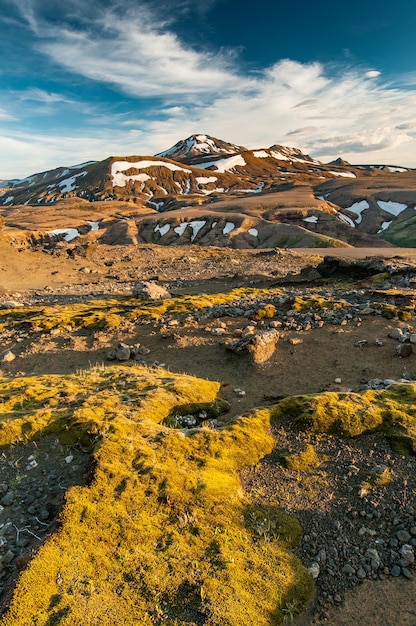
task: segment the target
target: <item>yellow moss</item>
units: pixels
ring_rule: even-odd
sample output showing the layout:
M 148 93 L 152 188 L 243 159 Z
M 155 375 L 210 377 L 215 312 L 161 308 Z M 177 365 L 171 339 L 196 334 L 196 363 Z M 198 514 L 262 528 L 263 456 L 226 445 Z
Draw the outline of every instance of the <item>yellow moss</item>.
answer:
M 273 419 L 279 419 L 285 416 L 291 418 L 296 426 L 303 430 L 308 430 L 320 433 L 328 433 L 340 435 L 346 437 L 353 437 L 376 430 L 383 430 L 395 448 L 403 453 L 416 453 L 416 384 L 411 383 L 393 385 L 389 390 L 377 391 L 370 390 L 362 393 L 344 393 L 328 392 L 315 395 L 292 396 L 281 401 L 271 409 Z
M 254 316 L 255 321 L 256 320 L 267 319 L 273 318 L 276 314 L 277 310 L 275 306 L 269 303 L 264 306 L 264 307 L 257 310 Z
M 94 625 L 152 625 L 161 621 L 172 626 L 205 624 L 209 626 L 268 626 L 282 623 L 285 608 L 294 598 L 302 607 L 311 593 L 311 578 L 288 548 L 299 540 L 300 528 L 296 521 L 273 507 L 254 507 L 242 491 L 237 472 L 243 465 L 254 464 L 274 446 L 270 433 L 270 410 L 257 410 L 221 431 L 203 429 L 189 436 L 164 426 L 163 421 L 177 407 L 216 403 L 220 384 L 136 366 L 117 366 L 92 370 L 65 377 L 50 376 L 1 382 L 0 392 L 5 402 L 15 403 L 19 393 L 33 399 L 36 389 L 42 390 L 44 401 L 54 389 L 66 390 L 59 407 L 42 414 L 43 409 L 29 404 L 15 420 L 3 423 L 3 445 L 21 439 L 24 424 L 31 423 L 31 435 L 40 436 L 52 427 L 61 432 L 87 433 L 95 444 L 95 475 L 89 487 L 73 487 L 68 491 L 59 531 L 46 542 L 20 577 L 9 609 L 0 621 L 1 626 Z M 14 424 L 14 430 L 7 431 L 8 423 Z
M 312 444 L 306 444 L 303 450 L 296 454 L 282 454 L 280 458 L 282 464 L 287 468 L 291 470 L 298 471 L 319 467 L 321 462 Z
M 332 309 L 348 308 L 352 305 L 344 300 L 338 300 L 332 297 L 323 298 L 322 296 L 312 295 L 307 297 L 303 296 L 297 296 L 293 299 L 292 310 L 298 312 L 303 312 L 311 310 Z
M 118 327 L 124 321 L 136 321 L 142 319 L 156 319 L 167 313 L 173 316 L 187 314 L 207 307 L 236 302 L 243 298 L 262 296 L 278 296 L 282 292 L 278 289 L 238 288 L 225 293 L 180 296 L 161 301 L 153 302 L 131 297 L 122 297 L 92 301 L 61 306 L 20 308 L 0 311 L 0 320 L 5 328 L 23 325 L 46 331 L 62 327 L 97 329 Z

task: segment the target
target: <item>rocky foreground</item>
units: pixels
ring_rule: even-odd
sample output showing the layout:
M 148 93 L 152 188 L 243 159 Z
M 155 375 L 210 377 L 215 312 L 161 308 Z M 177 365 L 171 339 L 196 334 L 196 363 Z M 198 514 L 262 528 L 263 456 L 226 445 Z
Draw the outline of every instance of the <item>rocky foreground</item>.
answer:
M 235 427 L 241 414 L 254 415 L 254 407 L 262 405 L 271 413 L 271 443 L 258 452 L 258 459 L 238 468 L 245 499 L 252 508 L 244 533 L 250 529 L 252 545 L 264 549 L 280 540 L 275 508 L 297 516 L 304 531 L 295 552 L 315 582 L 317 597 L 307 624 L 335 619 L 351 589 L 365 581 L 390 580 L 412 584 L 415 574 L 416 533 L 414 435 L 416 325 L 415 310 L 416 263 L 410 258 L 343 260 L 276 251 L 252 254 L 239 251 L 176 251 L 171 255 L 145 247 L 131 252 L 113 250 L 105 259 L 74 257 L 69 275 L 72 286 L 57 282 L 65 267 L 57 258 L 44 289 L 8 289 L 6 271 L 1 278 L 5 286 L 0 302 L 3 419 L 0 497 L 0 600 L 7 609 L 18 573 L 24 573 L 3 624 L 21 624 L 28 616 L 18 604 L 35 571 L 46 573 L 42 555 L 60 545 L 78 491 L 65 492 L 74 485 L 84 485 L 79 493 L 88 495 L 102 472 L 103 454 L 97 444 L 109 428 L 84 411 L 91 402 L 65 379 L 42 379 L 28 397 L 22 391 L 25 376 L 56 375 L 89 379 L 88 368 L 95 365 L 103 381 L 118 366 L 148 368 L 165 381 L 182 372 L 222 383 L 219 394 L 229 403 L 214 413 L 208 406 L 178 410 L 173 403 L 168 422 L 159 421 L 163 434 L 167 428 L 191 441 L 209 432 L 213 438 Z M 165 590 L 144 611 L 148 624 L 216 624 L 214 594 L 205 566 L 200 564 L 174 603 Z M 47 620 L 60 618 L 62 624 L 75 623 L 67 591 L 61 594 L 59 576 L 73 593 L 87 593 L 90 608 L 99 596 L 96 581 L 69 584 L 67 571 L 53 573 L 57 608 L 33 608 Z M 257 624 L 288 622 L 304 607 L 305 591 L 288 592 L 276 615 L 257 616 Z M 82 436 L 63 438 L 60 426 L 45 427 L 45 410 L 51 416 L 68 410 L 78 417 L 71 424 L 81 424 Z M 319 416 L 321 402 L 342 404 L 346 411 L 329 424 L 302 422 L 303 415 Z M 199 525 L 193 520 L 191 502 L 177 517 L 182 534 Z M 125 386 L 122 401 L 132 417 L 138 394 Z M 288 402 L 293 395 L 307 394 L 301 408 Z M 175 496 L 164 494 L 163 505 L 175 509 Z M 247 618 L 236 615 L 229 623 L 248 624 Z M 46 552 L 34 553 L 47 538 Z M 137 404 L 149 402 L 143 390 Z M 335 412 L 325 403 L 324 416 Z M 57 386 L 57 395 L 44 390 Z M 122 493 L 119 480 L 115 493 Z

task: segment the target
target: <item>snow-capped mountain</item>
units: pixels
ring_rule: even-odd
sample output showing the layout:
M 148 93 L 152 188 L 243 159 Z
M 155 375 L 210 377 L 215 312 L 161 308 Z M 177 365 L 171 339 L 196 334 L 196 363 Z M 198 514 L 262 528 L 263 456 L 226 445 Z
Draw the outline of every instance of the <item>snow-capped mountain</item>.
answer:
M 172 147 L 154 156 L 118 156 L 38 173 L 24 179 L 0 182 L 0 215 L 7 215 L 15 205 L 31 207 L 53 206 L 70 198 L 78 198 L 90 203 L 123 201 L 134 207 L 164 215 L 157 223 L 158 229 L 149 233 L 166 233 L 170 213 L 178 208 L 182 211 L 197 207 L 212 211 L 230 210 L 256 212 L 269 222 L 284 224 L 318 235 L 326 235 L 357 246 L 364 241 L 368 245 L 380 238 L 402 245 L 416 245 L 416 228 L 416 171 L 389 165 L 352 165 L 339 158 L 326 165 L 296 148 L 274 144 L 269 147 L 252 150 L 200 133 L 180 141 Z M 295 237 L 288 240 L 291 246 L 304 239 Z M 260 212 L 260 206 L 268 209 Z
M 194 157 L 204 157 L 207 155 L 210 157 L 217 155 L 234 154 L 247 150 L 246 148 L 233 144 L 202 134 L 195 134 L 185 139 L 180 141 L 167 150 L 157 154 L 156 156 L 163 157 L 182 162 L 187 162 Z

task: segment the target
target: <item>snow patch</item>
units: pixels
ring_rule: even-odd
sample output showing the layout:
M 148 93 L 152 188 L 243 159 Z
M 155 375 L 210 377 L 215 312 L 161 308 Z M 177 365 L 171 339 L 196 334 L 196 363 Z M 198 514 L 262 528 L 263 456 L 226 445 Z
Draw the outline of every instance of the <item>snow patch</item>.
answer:
M 14 196 L 9 196 L 4 200 L 4 204 L 11 202 L 14 200 Z
M 193 242 L 197 235 L 200 230 L 205 226 L 206 222 L 205 220 L 194 220 L 189 224 L 192 229 L 193 233 L 191 237 L 191 242 Z
M 147 199 L 147 203 L 151 205 L 158 211 L 164 206 L 164 202 L 163 201 L 159 202 L 155 202 L 148 200 Z
M 266 158 L 270 157 L 270 154 L 263 150 L 258 150 L 260 151 L 254 151 L 253 154 L 256 158 Z
M 64 241 L 69 242 L 76 238 L 80 236 L 80 235 L 79 231 L 75 228 L 68 228 L 66 229 L 56 229 L 51 231 L 50 230 L 48 234 L 54 235 L 61 235 L 61 234 L 65 235 L 64 237 Z
M 174 232 L 175 232 L 180 236 L 182 236 L 184 233 L 188 225 L 188 222 L 184 222 L 174 228 Z
M 258 235 L 258 230 L 255 228 L 251 228 L 248 230 L 248 234 L 253 235 L 251 236 L 257 237 Z
M 397 167 L 387 166 L 388 171 L 394 173 L 408 172 L 407 168 Z
M 88 225 L 89 224 L 91 228 L 91 232 L 100 230 L 99 229 L 99 221 L 94 222 L 92 221 L 88 221 Z
M 224 235 L 229 233 L 236 228 L 235 224 L 231 222 L 227 222 L 222 231 Z
M 141 174 L 129 176 L 122 173 L 130 168 L 141 169 L 145 169 L 151 167 L 165 167 L 172 171 L 182 171 L 187 173 L 191 173 L 191 170 L 183 168 L 172 163 L 154 160 L 142 160 L 137 162 L 121 161 L 116 161 L 112 163 L 111 170 L 111 174 L 113 181 L 113 186 L 125 187 L 126 181 L 133 180 L 139 180 L 143 182 L 151 178 L 146 174 Z
M 350 227 L 355 228 L 355 224 L 352 219 L 347 216 L 343 215 L 342 213 L 338 213 L 338 216 L 343 222 L 347 223 Z
M 214 176 L 208 177 L 204 177 L 200 176 L 202 177 L 196 177 L 196 180 L 198 184 L 207 184 L 216 182 L 218 179 L 218 178 Z
M 159 232 L 161 236 L 162 237 L 169 232 L 171 226 L 169 225 L 171 224 L 165 224 L 163 225 L 157 224 L 154 229 L 154 232 Z
M 356 224 L 360 224 L 362 221 L 362 212 L 370 207 L 366 200 L 362 200 L 362 201 L 357 202 L 350 206 L 351 207 L 346 207 L 345 210 L 347 210 L 357 215 L 357 219 L 355 221 Z
M 280 160 L 288 161 L 289 159 L 287 156 L 282 153 L 274 151 L 271 151 L 271 154 L 275 159 Z
M 387 229 L 389 227 L 393 220 L 389 221 L 386 221 L 382 223 L 380 230 L 377 231 L 377 234 L 381 233 Z
M 89 172 L 85 171 L 68 178 L 61 181 L 55 185 L 48 186 L 48 188 L 59 186 L 61 193 L 68 193 L 73 191 L 78 184 L 77 179 L 79 177 L 85 176 Z
M 377 203 L 381 209 L 395 216 L 397 216 L 403 211 L 408 208 L 408 205 L 392 201 L 384 201 L 378 200 Z
M 223 173 L 227 171 L 231 171 L 234 167 L 239 166 L 247 166 L 246 162 L 241 155 L 236 155 L 231 157 L 203 163 L 197 164 L 196 163 L 195 168 L 206 169 L 210 167 L 215 167 L 218 172 Z
M 318 216 L 308 216 L 308 217 L 303 219 L 303 221 L 310 223 L 317 223 L 318 221 Z
M 263 182 L 255 189 L 240 189 L 236 190 L 236 192 L 245 193 L 261 193 L 265 185 L 265 183 Z
M 356 178 L 356 175 L 352 172 L 340 172 L 330 171 L 329 173 L 335 176 L 341 177 L 352 178 Z

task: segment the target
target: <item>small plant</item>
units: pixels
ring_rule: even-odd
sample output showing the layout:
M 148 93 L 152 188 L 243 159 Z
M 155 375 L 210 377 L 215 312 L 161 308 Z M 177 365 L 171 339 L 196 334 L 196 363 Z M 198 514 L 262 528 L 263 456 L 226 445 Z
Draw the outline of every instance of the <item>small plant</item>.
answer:
M 296 615 L 300 612 L 301 608 L 296 600 L 292 600 L 294 601 L 289 602 L 283 607 L 282 608 L 282 612 L 285 616 L 285 620 L 288 620 L 287 619 L 292 623 Z
M 312 444 L 306 444 L 305 449 L 297 454 L 280 454 L 280 462 L 288 469 L 296 471 L 300 471 L 318 467 L 321 462 Z

